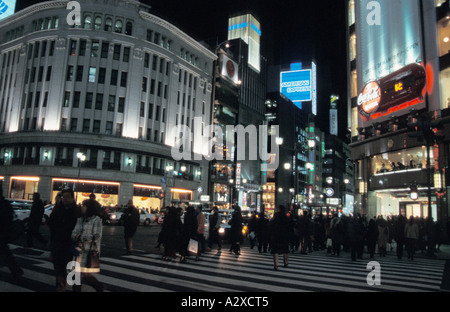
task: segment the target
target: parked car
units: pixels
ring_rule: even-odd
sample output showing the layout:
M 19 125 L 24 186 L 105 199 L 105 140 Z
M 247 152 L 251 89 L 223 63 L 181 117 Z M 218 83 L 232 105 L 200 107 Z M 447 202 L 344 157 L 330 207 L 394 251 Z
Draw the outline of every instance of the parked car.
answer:
M 121 208 L 115 211 L 113 210 L 115 209 L 110 209 L 110 211 L 108 214 L 107 224 L 113 224 L 122 225 L 122 215 L 126 208 Z
M 47 224 L 50 216 L 53 211 L 55 204 L 49 204 L 44 207 L 43 224 Z
M 20 220 L 26 222 L 27 222 L 31 212 L 32 202 L 33 201 L 28 200 L 8 199 L 5 200 L 9 201 L 13 209 L 14 213 L 14 219 L 16 220 Z
M 108 216 L 109 216 L 107 222 L 108 224 L 112 224 L 123 225 L 123 214 L 127 208 L 126 207 L 124 208 L 120 208 L 119 210 L 110 212 L 109 211 Z M 151 223 L 155 223 L 157 219 L 155 214 L 148 213 L 145 209 L 139 209 L 140 217 L 140 224 L 143 225 L 147 226 L 151 224 Z
M 149 226 L 151 223 L 155 223 L 157 220 L 156 215 L 148 212 L 147 210 L 143 209 L 139 209 L 140 211 L 140 224 L 145 226 Z

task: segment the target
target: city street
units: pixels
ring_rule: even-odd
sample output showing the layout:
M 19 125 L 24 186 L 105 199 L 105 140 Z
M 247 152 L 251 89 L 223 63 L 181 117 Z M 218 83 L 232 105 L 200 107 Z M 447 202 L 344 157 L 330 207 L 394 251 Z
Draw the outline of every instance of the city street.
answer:
M 414 261 L 406 259 L 397 260 L 393 251 L 383 258 L 377 256 L 372 260 L 380 262 L 381 285 L 369 286 L 366 278 L 371 271 L 367 266 L 370 261 L 366 254 L 364 260 L 351 261 L 349 253 L 342 252 L 340 257 L 334 257 L 324 251 L 318 251 L 305 255 L 297 253 L 290 254 L 288 267 L 280 266 L 279 271 L 274 271 L 271 254 L 259 254 L 256 249 L 250 249 L 246 241 L 239 257 L 229 252 L 226 244 L 220 253 L 215 249 L 202 255 L 200 261 L 196 262 L 193 258 L 189 258 L 187 263 L 181 264 L 177 261 L 161 261 L 160 250 L 154 248 L 161 225 L 152 225 L 148 227 L 140 226 L 134 240 L 135 255 L 124 256 L 123 226 L 104 226 L 101 255 L 101 273 L 97 276 L 106 286 L 107 291 L 116 292 L 226 292 L 335 292 L 439 292 L 445 264 L 444 258 L 448 255 L 448 246 L 444 246 L 436 259 L 429 259 L 419 254 Z M 0 292 L 54 292 L 53 264 L 47 260 L 49 253 L 37 243 L 33 249 L 24 248 L 21 240 L 15 245 L 10 245 L 25 273 L 21 280 L 13 281 L 10 277 L 8 269 L 4 266 L 0 267 Z M 82 291 L 89 292 L 94 290 L 89 286 L 85 286 Z M 40 230 L 48 236 L 48 230 L 45 225 Z

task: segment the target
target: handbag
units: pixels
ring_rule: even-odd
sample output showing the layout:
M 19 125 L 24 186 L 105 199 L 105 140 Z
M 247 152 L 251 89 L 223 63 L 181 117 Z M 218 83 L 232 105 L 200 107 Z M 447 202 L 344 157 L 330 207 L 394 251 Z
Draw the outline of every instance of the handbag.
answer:
M 332 239 L 330 238 L 328 238 L 326 244 L 326 248 L 332 247 Z
M 195 240 L 191 238 L 188 245 L 188 252 L 192 254 L 195 254 L 195 256 L 198 252 L 198 241 Z
M 84 267 L 82 272 L 91 273 L 96 273 L 100 272 L 100 261 L 99 252 L 97 246 L 95 242 L 92 242 L 87 256 L 85 269 Z

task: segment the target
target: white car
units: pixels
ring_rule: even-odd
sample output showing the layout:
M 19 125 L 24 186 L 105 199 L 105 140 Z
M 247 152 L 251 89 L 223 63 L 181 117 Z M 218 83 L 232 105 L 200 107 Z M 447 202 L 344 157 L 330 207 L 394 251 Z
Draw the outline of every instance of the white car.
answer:
M 145 225 L 143 226 L 148 226 L 152 223 L 155 223 L 157 219 L 155 214 L 149 213 L 147 210 L 143 209 L 139 209 L 140 213 L 140 224 Z
M 14 213 L 14 219 L 17 220 L 25 221 L 26 222 L 29 217 L 31 212 L 32 202 L 33 201 L 26 200 L 10 199 L 6 199 L 11 205 L 13 209 Z
M 123 214 L 127 208 L 125 207 L 117 211 L 108 213 L 109 216 L 108 221 L 109 224 L 116 224 L 121 225 L 123 224 L 123 220 L 122 218 Z M 147 226 L 151 224 L 152 223 L 156 222 L 156 216 L 153 214 L 148 213 L 147 211 L 143 209 L 139 209 L 140 217 L 140 224 Z

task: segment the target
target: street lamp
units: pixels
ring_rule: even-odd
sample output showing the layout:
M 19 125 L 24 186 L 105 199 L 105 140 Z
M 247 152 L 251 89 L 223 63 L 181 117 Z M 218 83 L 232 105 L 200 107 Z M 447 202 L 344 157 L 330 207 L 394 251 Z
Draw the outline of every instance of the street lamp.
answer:
M 77 187 L 79 183 L 80 177 L 82 161 L 83 163 L 86 159 L 86 155 L 84 153 L 80 152 L 77 153 L 78 163 L 78 170 L 77 183 L 75 187 L 75 195 L 76 193 L 75 201 L 77 204 L 78 191 L 78 187 Z
M 281 137 L 276 137 L 275 141 L 278 146 L 279 144 L 279 146 L 283 144 L 283 138 Z

